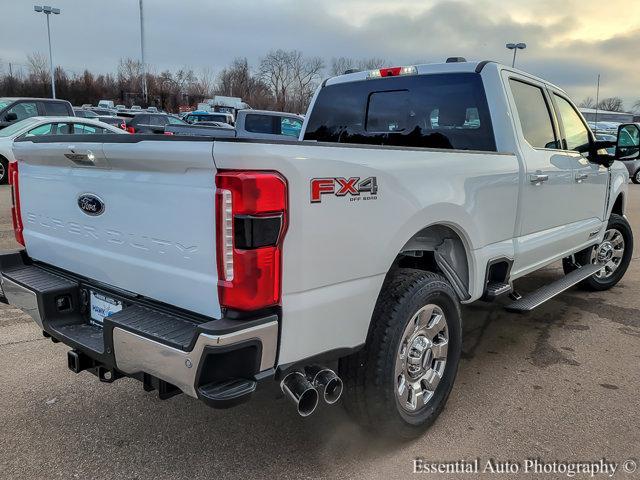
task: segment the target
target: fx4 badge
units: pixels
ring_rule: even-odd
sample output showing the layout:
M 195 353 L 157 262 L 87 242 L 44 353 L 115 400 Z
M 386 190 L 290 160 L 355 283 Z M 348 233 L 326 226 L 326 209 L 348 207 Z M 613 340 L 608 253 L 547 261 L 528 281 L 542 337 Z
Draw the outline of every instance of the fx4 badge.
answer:
M 315 178 L 310 181 L 311 199 L 311 203 L 320 203 L 322 199 L 322 195 L 329 194 L 339 197 L 350 195 L 350 201 L 369 200 L 373 200 L 377 198 L 378 186 L 376 177 L 369 177 L 362 180 L 358 177 L 342 178 L 344 177 L 336 177 L 332 178 Z

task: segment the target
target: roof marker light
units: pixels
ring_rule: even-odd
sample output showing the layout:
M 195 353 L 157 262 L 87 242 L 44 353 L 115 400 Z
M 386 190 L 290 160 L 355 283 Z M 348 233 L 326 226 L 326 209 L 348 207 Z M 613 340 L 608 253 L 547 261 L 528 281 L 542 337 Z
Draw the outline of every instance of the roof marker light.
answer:
M 402 67 L 392 67 L 373 70 L 369 71 L 367 78 L 370 79 L 376 79 L 380 78 L 400 76 L 409 75 L 414 75 L 418 73 L 416 66 L 404 66 Z

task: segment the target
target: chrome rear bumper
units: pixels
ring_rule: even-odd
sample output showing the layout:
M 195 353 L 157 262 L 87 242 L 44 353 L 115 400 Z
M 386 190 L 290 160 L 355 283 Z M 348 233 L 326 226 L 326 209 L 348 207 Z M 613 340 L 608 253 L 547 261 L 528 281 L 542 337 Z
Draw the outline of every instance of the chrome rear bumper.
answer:
M 87 370 L 112 371 L 110 378 L 129 376 L 145 381 L 145 387 L 150 378 L 158 379 L 193 397 L 203 400 L 213 406 L 219 406 L 206 392 L 219 391 L 218 384 L 236 379 L 251 382 L 259 378 L 268 378 L 276 365 L 279 325 L 278 316 L 273 313 L 245 320 L 199 320 L 178 310 L 172 311 L 165 306 L 154 307 L 148 300 L 140 304 L 140 299 L 118 297 L 118 292 L 112 294 L 123 303 L 123 310 L 105 319 L 101 327 L 89 322 L 87 304 L 88 290 L 97 288 L 106 294 L 112 295 L 104 285 L 94 286 L 91 282 L 45 266 L 24 262 L 25 254 L 12 254 L 0 255 L 0 285 L 8 302 L 30 315 L 45 334 L 69 346 L 83 357 Z M 172 337 L 174 324 L 187 332 L 180 343 Z M 141 313 L 146 328 L 139 328 L 134 321 Z M 61 298 L 68 299 L 69 308 L 61 310 Z M 230 406 L 221 401 L 220 406 Z M 227 369 L 230 377 L 225 377 Z

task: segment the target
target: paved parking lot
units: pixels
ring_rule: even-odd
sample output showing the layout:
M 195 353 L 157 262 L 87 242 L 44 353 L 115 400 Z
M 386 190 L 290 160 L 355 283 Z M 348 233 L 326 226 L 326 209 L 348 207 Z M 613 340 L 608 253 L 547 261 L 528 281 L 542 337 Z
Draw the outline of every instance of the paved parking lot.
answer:
M 350 422 L 340 407 L 324 407 L 305 420 L 297 416 L 291 406 L 272 392 L 262 392 L 254 401 L 232 410 L 215 411 L 184 395 L 162 402 L 152 393 L 145 393 L 138 382 L 126 379 L 107 386 L 88 373 L 74 374 L 66 368 L 66 346 L 45 340 L 29 316 L 0 303 L 0 470 L 2 478 L 126 479 L 133 478 L 274 478 L 406 478 L 412 473 L 414 457 L 437 461 L 472 460 L 523 461 L 528 458 L 565 461 L 606 460 L 620 462 L 640 455 L 640 264 L 637 253 L 624 280 L 612 291 L 592 294 L 571 290 L 524 317 L 482 304 L 464 309 L 464 358 L 446 410 L 426 435 L 411 443 L 393 443 L 369 435 Z M 0 249 L 15 247 L 8 213 L 9 189 L 0 186 Z M 640 187 L 630 184 L 629 217 L 640 242 Z M 524 292 L 562 274 L 557 266 L 517 284 Z

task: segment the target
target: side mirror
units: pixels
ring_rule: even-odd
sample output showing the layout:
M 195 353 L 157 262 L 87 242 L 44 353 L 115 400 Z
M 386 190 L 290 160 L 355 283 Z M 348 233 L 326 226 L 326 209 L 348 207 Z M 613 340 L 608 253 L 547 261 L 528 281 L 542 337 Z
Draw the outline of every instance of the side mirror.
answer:
M 13 122 L 17 120 L 18 118 L 16 113 L 14 112 L 10 112 L 5 115 L 5 121 L 8 122 Z
M 615 158 L 619 160 L 634 160 L 640 158 L 640 124 L 621 124 L 618 129 L 618 134 L 616 148 Z

